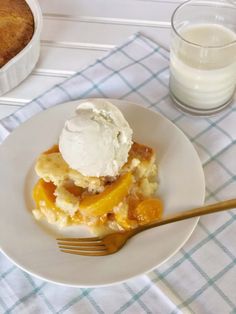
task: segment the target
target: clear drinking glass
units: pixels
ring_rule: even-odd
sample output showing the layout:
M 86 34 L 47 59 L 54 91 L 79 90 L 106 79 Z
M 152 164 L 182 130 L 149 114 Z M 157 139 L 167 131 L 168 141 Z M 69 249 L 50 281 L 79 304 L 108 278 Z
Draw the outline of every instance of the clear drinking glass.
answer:
M 226 1 L 190 0 L 182 4 L 177 8 L 172 16 L 172 32 L 170 62 L 170 90 L 171 96 L 175 103 L 181 110 L 198 115 L 208 115 L 216 113 L 223 109 L 232 101 L 236 86 L 236 1 Z

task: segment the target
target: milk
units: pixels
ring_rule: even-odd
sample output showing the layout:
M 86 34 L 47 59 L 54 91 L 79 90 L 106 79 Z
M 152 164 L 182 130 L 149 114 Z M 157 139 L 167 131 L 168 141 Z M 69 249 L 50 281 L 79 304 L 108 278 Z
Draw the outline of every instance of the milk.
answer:
M 181 37 L 175 36 L 172 41 L 170 71 L 171 71 L 170 84 L 171 92 L 175 99 L 185 105 L 198 109 L 210 109 L 218 107 L 228 102 L 232 97 L 234 93 L 236 85 L 236 44 L 231 44 L 236 38 L 235 33 L 229 29 L 223 26 L 214 24 L 196 24 L 183 27 L 178 31 Z M 198 45 L 190 45 L 194 43 Z M 183 37 L 185 41 L 180 38 Z

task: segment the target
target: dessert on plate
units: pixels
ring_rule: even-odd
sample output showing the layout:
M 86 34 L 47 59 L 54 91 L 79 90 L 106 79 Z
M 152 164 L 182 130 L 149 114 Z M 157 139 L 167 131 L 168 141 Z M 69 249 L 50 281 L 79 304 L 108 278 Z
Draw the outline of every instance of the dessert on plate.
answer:
M 61 228 L 66 226 L 83 224 L 88 226 L 91 231 L 98 234 L 132 229 L 160 218 L 162 211 L 162 202 L 153 196 L 158 188 L 157 179 L 157 167 L 155 163 L 155 153 L 153 149 L 143 144 L 138 143 L 132 140 L 133 132 L 120 110 L 110 102 L 99 99 L 82 102 L 76 109 L 75 116 L 66 122 L 59 138 L 59 143 L 50 148 L 38 157 L 35 167 L 36 173 L 40 178 L 34 187 L 33 196 L 37 207 L 32 211 L 36 219 L 43 219 Z
M 25 0 L 0 0 L 0 39 L 1 37 L 0 46 L 0 68 L 4 66 L 7 62 L 15 56 L 28 44 L 32 37 L 34 32 L 34 20 L 33 15 L 28 5 Z

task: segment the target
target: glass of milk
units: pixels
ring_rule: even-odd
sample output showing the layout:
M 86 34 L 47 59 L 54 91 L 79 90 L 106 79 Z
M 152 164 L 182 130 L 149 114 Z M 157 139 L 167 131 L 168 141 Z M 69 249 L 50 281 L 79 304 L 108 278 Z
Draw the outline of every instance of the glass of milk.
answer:
M 172 98 L 179 109 L 186 112 L 197 115 L 208 115 L 217 113 L 228 105 L 232 101 L 236 87 L 236 1 L 232 0 L 217 1 L 197 0 L 190 0 L 180 5 L 175 11 L 172 17 L 172 32 L 170 62 L 170 93 Z

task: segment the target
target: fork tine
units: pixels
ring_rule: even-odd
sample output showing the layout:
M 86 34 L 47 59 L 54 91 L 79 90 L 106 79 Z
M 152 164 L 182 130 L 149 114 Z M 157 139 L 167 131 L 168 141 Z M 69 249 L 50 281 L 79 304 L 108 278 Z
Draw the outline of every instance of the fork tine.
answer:
M 65 246 L 63 245 L 58 247 L 61 249 L 66 249 L 76 251 L 82 251 L 80 252 L 87 251 L 95 251 L 99 252 L 102 251 L 106 251 L 106 247 L 105 246 L 103 247 L 75 247 Z
M 65 241 L 58 241 L 58 245 L 74 246 L 76 247 L 77 246 L 102 246 L 105 245 L 101 242 L 103 241 L 99 242 L 75 242 L 67 241 L 69 242 Z
M 67 241 L 76 242 L 95 242 L 100 241 L 102 240 L 98 237 L 91 237 L 87 238 L 59 238 L 55 239 L 58 241 L 62 241 L 67 242 Z
M 88 238 L 57 238 L 57 241 L 73 241 L 71 242 L 75 241 L 76 243 L 76 241 L 87 242 L 100 241 L 102 240 L 98 237 L 92 237 Z
M 61 252 L 72 254 L 78 255 L 89 256 L 102 256 L 110 254 L 106 251 L 92 252 L 86 252 L 78 251 L 68 250 L 62 249 Z

